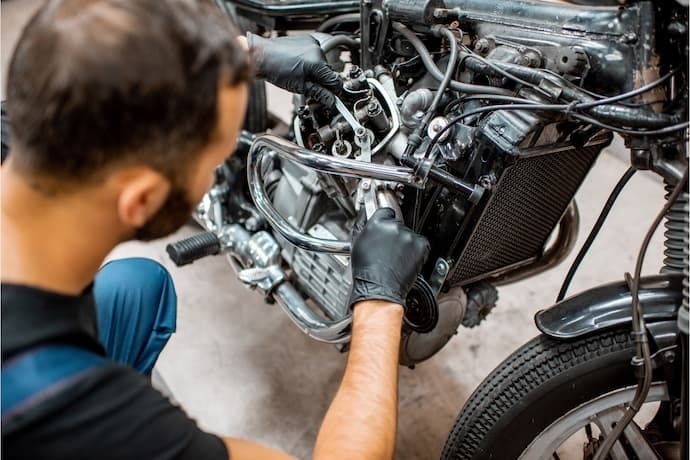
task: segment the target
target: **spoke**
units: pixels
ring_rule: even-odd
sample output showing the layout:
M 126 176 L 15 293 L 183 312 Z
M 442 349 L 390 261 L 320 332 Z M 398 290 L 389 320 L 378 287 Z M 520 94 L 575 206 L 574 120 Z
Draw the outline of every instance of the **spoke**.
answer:
M 625 436 L 629 446 L 631 447 L 637 458 L 644 459 L 656 459 L 658 457 L 639 427 L 633 420 L 623 432 L 622 436 Z M 600 413 L 596 415 L 593 421 L 599 428 L 605 437 L 609 435 L 616 423 L 620 420 L 624 413 L 624 408 L 619 406 Z M 612 450 L 610 455 L 613 460 L 624 460 L 628 458 L 620 442 L 617 441 Z
M 608 436 L 612 430 L 614 426 L 621 418 L 624 413 L 623 407 L 615 407 L 608 410 L 601 412 L 594 416 L 592 422 L 597 426 L 604 437 Z M 622 446 L 618 440 L 611 450 L 609 455 L 612 460 L 627 460 L 628 458 Z
M 658 457 L 654 448 L 650 445 L 648 440 L 640 428 L 634 420 L 626 427 L 623 433 L 636 456 L 641 459 L 657 459 Z

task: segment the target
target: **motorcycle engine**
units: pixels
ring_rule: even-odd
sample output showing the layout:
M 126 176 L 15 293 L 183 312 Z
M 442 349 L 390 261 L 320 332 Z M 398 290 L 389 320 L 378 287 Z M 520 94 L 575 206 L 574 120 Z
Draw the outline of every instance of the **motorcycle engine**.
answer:
M 333 109 L 295 95 L 294 116 L 289 137 L 307 155 L 317 154 L 321 163 L 329 158 L 353 160 L 362 165 L 385 165 L 413 170 L 418 182 L 394 182 L 319 172 L 287 156 L 270 155 L 262 160 L 263 188 L 274 209 L 299 233 L 324 240 L 348 240 L 358 211 L 369 214 L 379 207 L 392 207 L 408 226 L 427 237 L 431 244 L 430 257 L 407 300 L 400 362 L 411 366 L 432 356 L 446 344 L 460 325 L 475 327 L 495 305 L 497 298 L 495 286 L 534 275 L 561 262 L 572 248 L 577 234 L 578 216 L 573 197 L 599 154 L 612 140 L 611 129 L 602 129 L 602 121 L 642 127 L 668 125 L 668 117 L 638 108 L 657 103 L 661 86 L 639 95 L 634 104 L 611 107 L 594 102 L 647 83 L 669 69 L 655 68 L 655 57 L 644 50 L 656 49 L 655 37 L 639 33 L 646 22 L 654 19 L 652 3 L 643 2 L 621 9 L 615 7 L 587 8 L 553 3 L 498 0 L 490 7 L 482 0 L 410 1 L 376 0 L 362 3 L 361 17 L 329 22 L 334 38 L 322 45 L 334 68 L 342 68 L 343 88 Z M 321 316 L 334 322 L 350 316 L 347 303 L 351 283 L 348 256 L 302 249 L 274 231 L 283 263 L 293 284 Z M 261 228 L 261 218 L 244 203 L 245 217 L 232 220 L 253 231 Z M 574 113 L 571 109 L 589 101 L 589 112 Z

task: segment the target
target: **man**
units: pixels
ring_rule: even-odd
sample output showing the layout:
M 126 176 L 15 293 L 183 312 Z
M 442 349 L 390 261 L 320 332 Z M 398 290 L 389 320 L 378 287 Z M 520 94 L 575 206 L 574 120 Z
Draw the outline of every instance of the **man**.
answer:
M 6 458 L 192 459 L 287 459 L 278 451 L 247 441 L 203 433 L 188 416 L 153 389 L 146 377 L 175 325 L 175 294 L 167 271 L 151 260 L 131 259 L 100 265 L 115 245 L 129 239 L 151 240 L 179 229 L 211 183 L 213 170 L 233 149 L 246 105 L 250 67 L 246 47 L 255 55 L 258 73 L 293 91 L 304 92 L 323 103 L 332 104 L 339 78 L 325 66 L 316 41 L 308 35 L 268 41 L 255 37 L 237 40 L 232 27 L 209 0 L 52 0 L 32 18 L 21 37 L 10 66 L 8 80 L 8 110 L 11 119 L 12 149 L 2 169 L 2 445 Z M 397 359 L 404 300 L 428 253 L 428 243 L 396 220 L 391 210 L 379 210 L 365 226 L 357 226 L 351 261 L 353 323 L 351 348 L 343 381 L 322 425 L 314 451 L 314 458 L 392 458 L 397 414 Z

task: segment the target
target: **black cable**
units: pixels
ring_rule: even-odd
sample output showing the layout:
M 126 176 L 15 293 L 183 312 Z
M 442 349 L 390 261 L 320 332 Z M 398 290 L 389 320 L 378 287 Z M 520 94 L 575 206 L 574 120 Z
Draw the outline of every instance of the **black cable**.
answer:
M 481 107 L 460 115 L 450 120 L 446 126 L 437 133 L 425 151 L 424 158 L 428 157 L 433 148 L 444 133 L 457 123 L 466 118 L 478 114 L 498 110 L 518 110 L 557 111 L 565 113 L 572 117 L 598 127 L 623 134 L 637 136 L 657 135 L 664 134 L 688 128 L 690 122 L 685 122 L 668 126 L 654 130 L 635 130 L 620 128 L 603 123 L 591 117 L 576 113 L 571 112 L 571 105 L 565 104 L 507 104 L 503 105 L 493 105 Z
M 604 460 L 609 454 L 610 450 L 637 413 L 646 399 L 651 386 L 652 374 L 652 367 L 643 314 L 639 300 L 639 286 L 642 267 L 650 241 L 659 225 L 679 196 L 684 191 L 688 178 L 688 168 L 686 168 L 682 178 L 676 186 L 662 209 L 655 218 L 644 239 L 637 258 L 634 275 L 632 279 L 626 272 L 626 280 L 629 284 L 632 298 L 633 326 L 633 331 L 638 349 L 637 357 L 643 368 L 643 376 L 636 389 L 635 395 L 625 413 L 615 425 L 595 454 L 594 460 Z
M 541 88 L 537 85 L 530 82 L 524 80 L 512 74 L 486 59 L 476 53 L 465 46 L 462 47 L 468 53 L 467 57 L 475 59 L 492 68 L 496 72 L 502 76 L 511 80 L 523 86 L 531 88 L 541 94 L 551 99 L 553 96 Z
M 634 90 L 614 96 L 605 98 L 590 102 L 584 103 L 580 103 L 575 106 L 578 109 L 586 109 L 604 104 L 614 103 L 646 92 L 660 85 L 672 77 L 677 72 L 676 68 L 662 77 L 648 84 Z
M 628 182 L 636 172 L 635 168 L 630 167 L 623 175 L 615 186 L 604 205 L 600 214 L 588 236 L 570 267 L 559 291 L 556 302 L 560 302 L 564 298 L 576 272 L 602 227 L 620 193 Z
M 568 109 L 569 105 L 543 104 L 508 104 L 504 105 L 497 105 L 480 107 L 462 114 L 448 121 L 448 124 L 439 131 L 432 140 L 426 150 L 423 158 L 428 158 L 433 148 L 438 142 L 445 132 L 446 132 L 457 123 L 471 116 L 487 112 L 498 110 L 557 110 L 562 111 Z
M 456 68 L 458 53 L 458 45 L 452 32 L 447 29 L 443 28 L 439 31 L 448 41 L 450 48 L 450 53 L 445 74 L 442 81 L 441 81 L 433 99 L 421 124 L 417 127 L 416 131 L 422 132 L 425 131 L 427 126 L 431 119 L 435 114 L 439 104 L 443 96 L 451 81 Z
M 424 211 L 421 217 L 418 222 L 415 222 L 415 226 L 414 228 L 415 232 L 419 233 L 422 231 L 423 227 L 426 222 L 431 211 L 443 187 L 438 186 L 434 191 L 431 197 L 428 201 Z
M 404 25 L 397 22 L 392 22 L 392 28 L 405 37 L 415 49 L 420 56 L 424 65 L 427 70 L 436 80 L 443 81 L 443 75 L 436 65 L 426 47 L 416 34 Z M 453 90 L 472 94 L 479 93 L 502 94 L 511 95 L 511 91 L 499 87 L 485 86 L 465 83 L 454 80 L 450 80 L 449 87 Z
M 456 106 L 465 102 L 475 100 L 480 100 L 502 102 L 508 102 L 529 104 L 534 105 L 540 103 L 538 102 L 523 98 L 510 96 L 487 94 L 475 94 L 471 95 L 465 95 L 451 101 L 447 105 L 444 111 L 447 114 L 456 109 Z
M 598 127 L 622 134 L 634 136 L 642 136 L 666 134 L 688 128 L 690 124 L 689 122 L 683 122 L 653 130 L 636 130 L 616 127 L 599 121 L 592 117 L 576 113 L 570 113 L 569 115 L 577 119 Z

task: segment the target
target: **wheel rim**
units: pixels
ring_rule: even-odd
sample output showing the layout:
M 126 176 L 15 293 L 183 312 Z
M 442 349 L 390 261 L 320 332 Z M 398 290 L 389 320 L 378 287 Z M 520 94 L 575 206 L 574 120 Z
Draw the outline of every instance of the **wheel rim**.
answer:
M 553 455 L 563 443 L 587 425 L 592 424 L 596 425 L 605 437 L 611 430 L 611 425 L 619 421 L 625 410 L 626 406 L 633 398 L 636 387 L 632 386 L 613 391 L 584 403 L 562 416 L 539 434 L 525 450 L 519 458 L 527 460 L 541 459 L 545 460 L 554 459 Z M 634 421 L 623 432 L 631 448 L 638 454 L 638 458 L 656 458 L 651 447 L 645 438 L 640 428 Z M 645 403 L 666 401 L 670 400 L 667 385 L 662 382 L 652 384 Z M 614 460 L 624 460 L 628 458 L 621 444 L 617 441 L 609 456 Z

